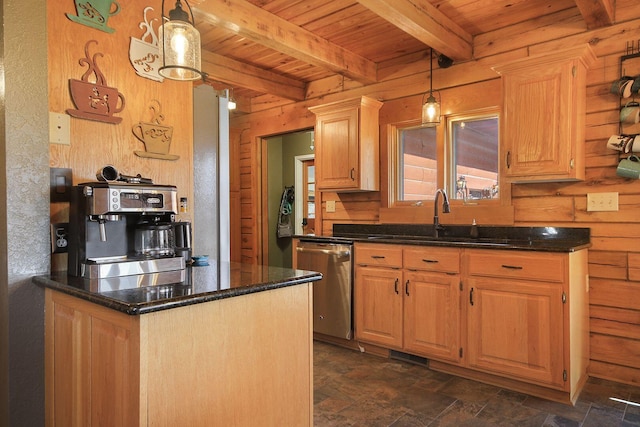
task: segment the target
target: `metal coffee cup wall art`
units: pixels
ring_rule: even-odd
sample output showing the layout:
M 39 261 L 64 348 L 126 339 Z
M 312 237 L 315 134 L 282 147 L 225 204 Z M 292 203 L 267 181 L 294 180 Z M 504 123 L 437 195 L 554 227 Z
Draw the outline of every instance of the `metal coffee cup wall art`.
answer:
M 75 0 L 75 4 L 77 15 L 78 16 L 67 13 L 66 15 L 71 21 L 100 30 L 108 33 L 112 33 L 116 30 L 107 26 L 107 22 L 110 17 L 120 13 L 120 6 L 118 2 L 111 0 Z
M 132 127 L 132 132 L 136 138 L 142 142 L 145 147 L 145 151 L 133 151 L 138 157 L 152 158 L 166 160 L 176 160 L 180 157 L 169 153 L 173 130 L 173 126 L 167 126 L 160 124 L 164 120 L 164 116 L 161 112 L 161 106 L 159 101 L 154 99 L 150 102 L 149 107 L 152 113 L 152 118 L 150 122 L 140 122 Z
M 139 23 L 139 28 L 145 30 L 140 39 L 131 37 L 129 52 L 129 59 L 137 74 L 142 77 L 161 82 L 165 79 L 157 72 L 160 66 L 159 61 L 159 57 L 158 38 L 156 33 L 153 28 L 153 24 L 159 20 L 156 18 L 149 20 L 147 15 L 149 11 L 153 11 L 153 7 L 146 7 L 143 12 L 143 21 Z
M 79 60 L 80 65 L 87 65 L 88 69 L 83 75 L 81 80 L 73 79 L 69 79 L 69 84 L 71 97 L 76 109 L 67 109 L 66 111 L 70 116 L 82 119 L 97 121 L 114 124 L 120 123 L 122 118 L 113 115 L 122 111 L 125 105 L 125 99 L 123 94 L 119 92 L 117 88 L 108 86 L 106 79 L 97 65 L 96 58 L 103 57 L 103 53 L 95 53 L 92 57 L 89 52 L 89 48 L 92 43 L 99 43 L 95 40 L 89 40 L 85 45 L 85 57 Z M 89 79 L 93 73 L 93 79 Z

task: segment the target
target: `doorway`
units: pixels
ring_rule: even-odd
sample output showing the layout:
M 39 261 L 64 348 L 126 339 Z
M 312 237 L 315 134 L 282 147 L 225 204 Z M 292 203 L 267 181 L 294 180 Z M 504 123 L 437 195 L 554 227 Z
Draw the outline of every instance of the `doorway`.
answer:
M 292 237 L 277 237 L 278 221 L 283 193 L 287 187 L 294 187 L 294 201 L 289 219 L 294 225 L 293 229 L 295 234 L 302 234 L 302 219 L 301 212 L 310 217 L 308 204 L 299 205 L 299 201 L 309 198 L 309 189 L 304 193 L 301 189 L 305 186 L 304 179 L 298 181 L 296 177 L 298 169 L 298 159 L 305 161 L 314 160 L 314 135 L 313 128 L 290 133 L 264 138 L 262 147 L 263 159 L 263 172 L 261 189 L 263 220 L 262 236 L 263 258 L 267 265 L 288 268 L 292 268 Z M 300 166 L 299 173 L 307 173 L 307 188 L 310 180 L 315 188 L 315 178 L 314 169 L 307 163 L 305 169 Z M 312 188 L 311 197 L 315 195 Z
M 295 156 L 295 234 L 300 235 L 311 235 L 315 234 L 315 165 L 314 154 L 309 155 Z

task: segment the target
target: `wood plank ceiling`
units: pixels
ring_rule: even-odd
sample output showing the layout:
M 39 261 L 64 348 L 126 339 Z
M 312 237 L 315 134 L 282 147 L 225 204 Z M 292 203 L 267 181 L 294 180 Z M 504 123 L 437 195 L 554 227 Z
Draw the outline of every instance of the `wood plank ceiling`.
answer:
M 431 48 L 459 63 L 474 59 L 474 37 L 482 34 L 569 9 L 575 9 L 589 30 L 613 24 L 613 0 L 283 0 L 191 0 L 196 26 L 201 33 L 203 69 L 213 86 L 232 88 L 234 96 L 248 111 L 252 98 L 268 95 L 285 100 L 300 101 L 306 99 L 306 90 L 310 82 L 338 75 L 361 84 L 370 84 L 378 81 L 377 70 L 379 64 L 389 61 L 399 64 L 413 62 L 418 55 L 428 56 Z

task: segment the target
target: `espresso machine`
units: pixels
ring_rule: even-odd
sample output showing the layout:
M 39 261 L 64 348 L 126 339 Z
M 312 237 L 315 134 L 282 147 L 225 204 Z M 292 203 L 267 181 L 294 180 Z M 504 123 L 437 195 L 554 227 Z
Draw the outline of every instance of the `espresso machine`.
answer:
M 190 252 L 183 247 L 190 244 L 190 224 L 174 222 L 178 210 L 176 186 L 114 181 L 100 181 L 80 184 L 72 188 L 69 219 L 68 275 L 90 279 L 105 279 L 139 275 L 153 277 L 156 283 L 158 274 L 171 271 L 169 282 L 184 279 L 184 271 Z M 176 226 L 182 238 L 176 254 Z M 183 236 L 189 232 L 189 241 Z

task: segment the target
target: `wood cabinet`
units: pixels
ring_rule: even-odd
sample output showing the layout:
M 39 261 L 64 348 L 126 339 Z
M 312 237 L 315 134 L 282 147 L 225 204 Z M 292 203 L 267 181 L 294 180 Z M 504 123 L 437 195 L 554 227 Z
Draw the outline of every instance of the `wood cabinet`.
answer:
M 312 299 L 311 284 L 303 284 L 134 316 L 121 313 L 66 294 L 46 289 L 46 404 L 47 426 L 77 426 L 106 425 L 129 426 L 221 425 L 252 426 L 258 420 L 264 426 L 297 425 L 313 425 Z
M 410 352 L 432 358 L 454 362 L 460 362 L 461 338 L 460 334 L 461 310 L 460 254 L 459 249 L 447 248 L 422 247 L 424 248 L 404 248 L 403 253 L 405 304 L 404 311 L 404 349 Z
M 509 258 L 499 252 L 470 251 L 467 255 L 469 274 L 468 284 L 470 292 L 468 314 L 468 363 L 471 367 L 539 383 L 558 388 L 564 388 L 563 374 L 565 369 L 563 338 L 563 314 L 567 296 L 564 286 L 566 258 L 561 256 L 530 254 L 509 254 Z
M 380 183 L 379 168 L 379 127 L 378 113 L 383 103 L 371 98 L 363 97 L 359 98 L 309 108 L 316 116 L 315 141 L 316 188 L 321 191 L 351 192 L 356 191 L 378 191 Z
M 459 250 L 449 248 L 403 248 L 399 246 L 368 244 L 362 243 L 355 246 L 355 335 L 359 340 L 423 356 L 456 362 L 460 360 L 460 315 Z
M 357 243 L 354 248 L 355 258 L 355 272 L 354 293 L 355 335 L 356 339 L 390 348 L 401 349 L 403 342 L 403 305 L 402 247 L 390 245 L 363 244 Z
M 587 251 L 560 253 L 509 250 L 469 249 L 392 245 L 357 242 L 355 246 L 355 339 L 429 358 L 431 368 L 472 378 L 549 399 L 574 403 L 587 377 L 586 373 L 589 357 L 589 341 Z
M 586 71 L 597 58 L 589 45 L 585 45 L 520 59 L 494 68 L 502 76 L 503 102 L 501 149 L 504 161 L 502 169 L 507 179 L 513 182 L 574 181 L 584 179 L 585 170 L 584 155 L 585 114 L 586 110 Z

